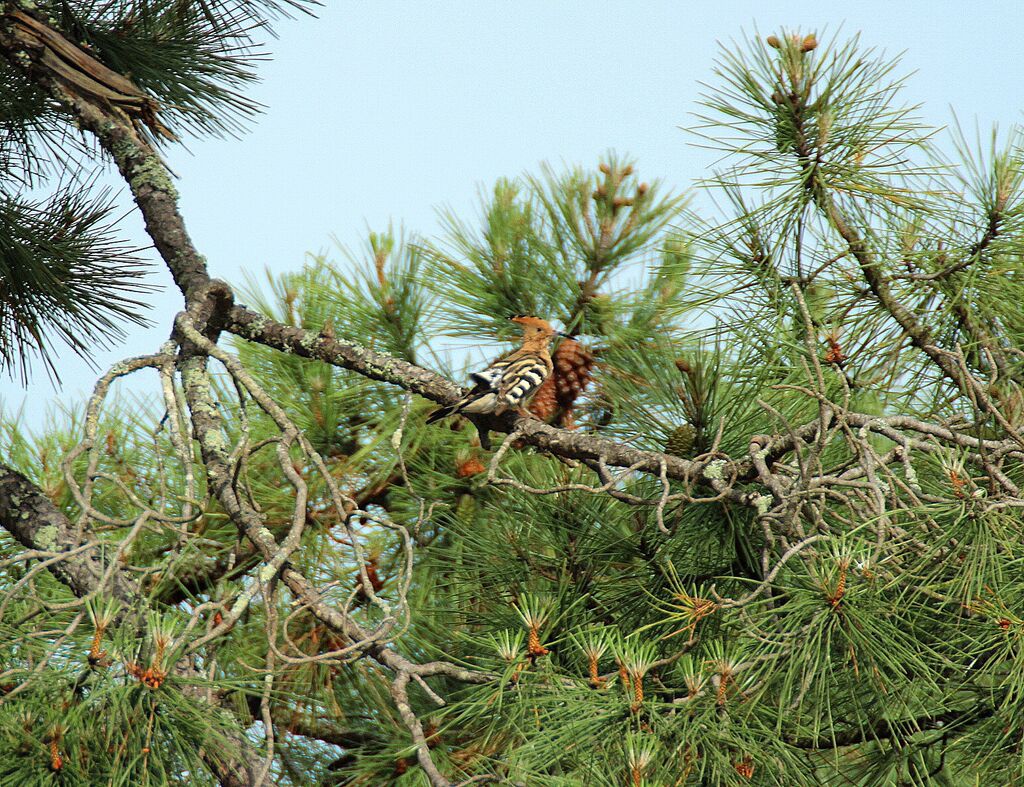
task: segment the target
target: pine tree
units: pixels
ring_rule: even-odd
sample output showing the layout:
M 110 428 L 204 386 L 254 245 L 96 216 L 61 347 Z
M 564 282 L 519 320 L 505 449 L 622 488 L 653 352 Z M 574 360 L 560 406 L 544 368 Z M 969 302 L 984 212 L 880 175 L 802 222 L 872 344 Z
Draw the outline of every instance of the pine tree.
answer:
M 377 231 L 340 263 L 320 256 L 298 271 L 253 279 L 241 290 L 211 279 L 184 228 L 159 150 L 185 134 L 223 131 L 255 109 L 238 91 L 252 76 L 250 29 L 297 5 L 5 4 L 1 24 L 4 171 L 56 186 L 48 202 L 3 192 L 0 358 L 9 371 L 62 335 L 81 351 L 116 336 L 118 320 L 140 319 L 137 257 L 119 241 L 104 201 L 39 154 L 50 146 L 119 168 L 185 301 L 169 342 L 106 372 L 88 403 L 36 437 L 5 420 L 0 445 L 0 784 L 627 784 L 1012 784 L 1024 775 L 1021 578 L 1022 380 L 1020 139 L 977 150 L 960 138 L 950 162 L 904 102 L 894 63 L 853 41 L 825 42 L 790 30 L 723 51 L 696 135 L 722 152 L 721 169 L 705 182 L 728 212 L 704 219 L 625 159 L 609 153 L 595 169 L 551 170 L 497 182 L 473 217 L 447 214 L 440 238 Z M 561 327 L 549 389 L 533 399 L 537 417 L 425 423 L 432 409 L 458 400 L 467 372 L 503 354 L 517 338 L 509 314 L 533 314 Z M 110 394 L 116 380 L 154 369 L 153 397 L 126 403 Z

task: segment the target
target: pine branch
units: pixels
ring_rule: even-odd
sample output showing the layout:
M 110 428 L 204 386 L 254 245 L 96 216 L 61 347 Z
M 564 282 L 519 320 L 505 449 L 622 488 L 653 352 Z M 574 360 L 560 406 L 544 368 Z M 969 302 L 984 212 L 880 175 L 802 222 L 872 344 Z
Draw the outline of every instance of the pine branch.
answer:
M 6 3 L 3 21 L 6 46 L 29 54 L 41 65 L 41 71 L 50 78 L 62 82 L 70 93 L 86 97 L 95 102 L 103 102 L 144 124 L 155 134 L 173 137 L 157 118 L 158 104 L 154 99 L 121 74 L 111 69 L 70 41 L 61 33 L 13 3 Z
M 19 10 L 13 2 L 7 1 L 0 23 L 0 49 L 13 67 L 21 71 L 57 100 L 81 126 L 94 134 L 105 151 L 111 155 L 129 185 L 146 222 L 147 231 L 183 293 L 205 284 L 208 279 L 205 263 L 192 244 L 177 206 L 177 194 L 166 166 L 132 120 L 146 124 L 157 134 L 161 129 L 151 99 L 121 77 L 100 64 L 56 32 Z M 74 50 L 71 62 L 54 55 L 54 50 Z
M 0 463 L 0 525 L 14 536 L 26 548 L 51 553 L 72 553 L 50 567 L 51 572 L 79 598 L 104 590 L 128 606 L 137 603 L 141 595 L 138 586 L 117 567 L 113 567 L 109 588 L 101 588 L 105 572 L 112 570 L 99 557 L 101 542 L 92 532 L 76 533 L 76 528 L 35 485 L 24 476 L 6 465 Z
M 801 180 L 813 203 L 847 245 L 847 250 L 857 262 L 872 294 L 908 336 L 912 344 L 922 350 L 950 381 L 967 394 L 977 396 L 981 385 L 960 369 L 952 354 L 933 344 L 931 331 L 893 293 L 889 280 L 879 262 L 849 216 L 843 211 L 831 194 L 829 184 L 822 174 L 822 151 L 813 147 L 810 141 L 812 132 L 805 125 L 806 97 L 791 97 L 783 101 L 791 112 L 794 140 L 793 151 L 801 171 Z M 1002 357 L 1002 352 L 987 335 L 975 328 L 974 332 L 983 347 L 990 346 L 990 355 L 996 358 Z M 975 245 L 978 254 L 998 235 L 998 223 Z M 982 395 L 981 400 L 983 410 L 989 410 Z
M 300 493 L 296 501 L 297 518 L 284 540 L 280 544 L 264 523 L 264 518 L 234 482 L 228 450 L 223 438 L 220 414 L 212 396 L 212 387 L 207 365 L 210 356 L 221 361 L 238 382 L 244 384 L 259 406 L 273 418 L 288 440 L 295 440 L 324 474 L 326 469 L 304 436 L 288 422 L 286 414 L 276 404 L 254 387 L 254 381 L 232 358 L 215 346 L 217 331 L 208 329 L 209 337 L 197 330 L 189 315 L 180 314 L 175 326 L 182 336 L 182 378 L 195 435 L 205 465 L 211 491 L 228 515 L 260 552 L 265 563 L 260 573 L 261 580 L 266 583 L 278 577 L 315 617 L 342 637 L 345 645 L 372 658 L 393 672 L 392 695 L 417 747 L 419 761 L 435 787 L 448 787 L 451 783 L 437 770 L 426 744 L 421 724 L 409 706 L 405 686 L 414 678 L 431 693 L 424 680 L 427 676 L 442 675 L 461 682 L 490 683 L 497 677 L 483 671 L 465 669 L 448 662 L 414 663 L 390 647 L 389 633 L 395 622 L 390 616 L 373 631 L 358 623 L 349 611 L 329 602 L 306 576 L 292 566 L 289 559 L 300 545 L 301 523 L 305 521 L 305 497 L 299 486 L 305 484 L 296 475 L 291 479 Z M 205 293 L 195 294 L 190 315 L 202 315 L 222 285 L 211 282 Z M 363 567 L 363 588 L 368 586 Z
M 413 363 L 409 344 L 395 341 L 407 361 L 337 336 L 333 326 L 306 331 L 234 303 L 231 288 L 210 278 L 182 223 L 166 170 L 130 116 L 70 84 L 31 52 L 9 59 L 58 99 L 115 159 L 186 302 L 175 326 L 176 362 L 212 498 L 253 547 L 262 564 L 233 609 L 238 615 L 191 640 L 197 651 L 232 630 L 247 602 L 263 592 L 269 646 L 295 641 L 270 618 L 289 602 L 316 631 L 288 671 L 359 656 L 374 660 L 319 694 L 316 685 L 294 699 L 308 708 L 321 700 L 360 703 L 405 726 L 381 723 L 382 761 L 411 738 L 422 770 L 433 785 L 448 785 L 433 735 L 407 688 L 414 681 L 440 706 L 433 684 L 456 683 L 457 706 L 446 712 L 453 725 L 478 722 L 509 737 L 470 733 L 465 753 L 447 749 L 452 767 L 499 760 L 539 783 L 557 771 L 567 779 L 616 767 L 600 747 L 629 725 L 658 745 L 672 743 L 676 761 L 659 765 L 656 748 L 630 737 L 631 780 L 661 778 L 682 759 L 686 776 L 695 761 L 704 780 L 752 776 L 756 764 L 767 780 L 811 783 L 815 774 L 796 750 L 901 738 L 942 723 L 972 725 L 990 711 L 926 713 L 963 689 L 959 666 L 982 650 L 992 658 L 991 686 L 1013 697 L 1020 678 L 1012 672 L 1021 626 L 1010 594 L 981 605 L 977 589 L 1009 575 L 1019 531 L 1019 441 L 984 439 L 931 412 L 918 418 L 882 408 L 859 412 L 836 352 L 830 360 L 817 358 L 815 308 L 800 276 L 773 275 L 802 307 L 782 339 L 765 329 L 761 339 L 781 345 L 778 378 L 756 377 L 754 417 L 724 418 L 708 454 L 693 462 L 598 436 L 513 417 L 480 421 L 479 428 L 508 434 L 480 485 L 437 470 L 453 458 L 443 432 L 421 432 L 408 396 L 399 421 L 387 388 L 373 406 L 394 418 L 374 433 L 371 461 L 328 466 L 287 411 L 243 362 L 216 344 L 223 331 L 296 358 L 313 358 L 447 405 L 463 393 L 453 382 Z M 841 237 L 846 248 L 818 259 L 854 258 L 879 305 L 867 319 L 898 325 L 953 380 L 974 386 L 964 359 L 936 347 L 935 331 L 895 293 L 871 234 L 829 187 L 828 162 L 808 145 L 797 145 L 799 183 L 786 210 L 817 209 L 822 238 Z M 385 456 L 405 483 L 390 502 L 420 510 L 402 522 L 360 508 L 338 489 L 337 472 L 360 473 Z M 416 585 L 387 578 L 382 594 L 368 576 L 352 519 L 395 534 L 410 572 L 417 547 Z M 325 485 L 356 560 L 325 569 L 314 549 L 308 502 L 315 482 Z M 268 426 L 279 463 L 272 476 L 292 510 L 272 515 L 245 482 L 251 423 Z M 610 630 L 627 694 L 604 690 L 616 675 L 603 676 L 594 650 L 582 666 L 560 646 L 599 621 Z M 522 627 L 511 614 L 539 594 L 552 605 L 543 642 L 531 602 L 531 640 L 495 634 Z M 264 694 L 248 700 L 274 737 L 274 659 L 268 655 Z M 435 514 L 424 489 L 458 490 L 459 509 Z M 358 746 L 362 739 L 312 723 L 299 727 L 320 740 Z M 414 530 L 434 516 L 444 520 L 443 536 L 425 547 Z M 590 260 L 604 266 L 615 224 L 589 236 L 604 250 Z M 518 450 L 522 445 L 587 466 L 569 469 Z M 690 633 L 682 651 L 641 633 Z M 780 741 L 780 708 L 793 708 L 795 736 Z M 224 368 L 238 398 L 220 397 L 213 369 Z M 778 116 L 792 111 L 799 89 L 765 106 Z M 723 591 L 672 584 L 673 575 L 721 583 Z M 373 293 L 386 312 L 393 293 L 384 275 Z M 713 532 L 723 545 L 700 564 L 699 549 Z M 737 566 L 744 553 L 743 577 L 721 577 L 721 566 Z M 386 781 L 366 756 L 367 783 Z M 668 609 L 661 621 L 639 589 Z M 577 304 L 581 289 L 574 276 L 566 304 Z M 262 649 L 261 636 L 229 643 Z M 567 217 L 586 230 L 587 218 L 571 209 Z M 442 450 L 403 453 L 412 443 Z M 977 618 L 964 624 L 964 598 Z M 736 330 L 743 351 L 755 344 Z M 355 605 L 336 600 L 350 588 Z M 774 306 L 790 308 L 783 291 Z M 850 150 L 864 137 L 849 133 Z
M 817 179 L 813 166 L 808 163 L 805 170 L 810 190 L 815 203 L 846 243 L 851 254 L 858 263 L 871 291 L 879 302 L 907 334 L 913 344 L 924 352 L 942 371 L 948 379 L 961 388 L 965 385 L 960 371 L 949 355 L 932 343 L 931 331 L 918 320 L 910 310 L 896 298 L 892 291 L 887 278 L 863 239 L 829 194 L 826 186 Z
M 1004 214 L 1000 211 L 995 211 L 989 217 L 982 235 L 959 260 L 937 271 L 929 273 L 911 273 L 906 277 L 913 281 L 930 281 L 947 279 L 954 274 L 965 270 L 975 263 L 981 260 L 988 249 L 999 236 L 1005 219 Z
M 60 180 L 68 177 L 70 169 L 87 171 L 95 156 L 79 135 L 69 130 L 62 115 L 44 91 L 24 78 L 22 74 L 3 61 L 0 65 L 0 170 L 8 181 L 31 188 L 45 181 L 48 175 Z
M 862 727 L 841 732 L 832 731 L 827 734 L 815 737 L 794 737 L 783 734 L 783 739 L 790 745 L 803 749 L 824 750 L 834 750 L 838 748 L 897 738 L 904 739 L 917 733 L 941 729 L 951 733 L 995 716 L 996 708 L 986 704 L 980 704 L 965 710 L 953 710 L 940 713 L 926 714 L 910 719 L 894 719 L 882 718 L 867 727 Z
M 118 565 L 107 566 L 96 556 L 102 543 L 88 527 L 78 527 L 70 522 L 35 485 L 15 470 L 0 463 L 0 525 L 28 549 L 37 550 L 46 555 L 67 553 L 49 567 L 52 574 L 80 598 L 109 592 L 140 618 L 149 607 L 137 584 L 127 576 Z M 261 760 L 241 734 L 234 734 L 235 751 L 202 752 L 204 759 L 223 787 L 249 787 L 262 766 Z M 186 685 L 183 690 L 192 702 L 209 702 L 208 692 Z M 109 586 L 104 586 L 104 575 L 110 574 Z
M 76 183 L 65 186 L 45 201 L 34 202 L 0 193 L 0 328 L 0 368 L 20 366 L 23 378 L 27 376 L 27 359 L 32 350 L 39 354 L 51 372 L 60 377 L 49 340 L 60 341 L 82 357 L 87 357 L 95 345 L 124 337 L 123 323 L 145 326 L 144 303 L 134 296 L 156 289 L 140 281 L 146 267 L 136 258 L 137 250 L 126 247 L 115 237 L 116 223 L 109 220 L 112 204 L 105 190 L 91 199 L 85 191 L 89 184 Z
M 147 95 L 152 96 L 153 108 L 161 107 L 161 121 L 178 130 L 187 129 L 195 133 L 216 134 L 243 131 L 245 121 L 260 112 L 260 104 L 238 91 L 256 82 L 255 65 L 266 56 L 257 50 L 250 34 L 256 29 L 239 3 L 223 3 L 205 13 L 198 3 L 175 0 L 152 0 L 143 4 L 117 0 L 106 4 L 100 15 L 91 4 L 73 5 L 61 2 L 55 15 L 60 28 L 116 73 L 132 75 L 132 82 Z M 158 134 L 168 139 L 169 130 L 159 128 Z
M 322 741 L 332 745 L 347 749 L 351 749 L 373 743 L 379 743 L 379 737 L 366 730 L 340 728 L 330 721 L 311 718 L 307 715 L 296 716 L 290 708 L 273 706 L 272 713 L 275 724 L 279 724 L 287 729 L 289 733 Z M 255 694 L 247 694 L 246 699 L 247 709 L 254 719 L 261 717 L 261 698 Z
M 0 37 L 8 57 L 19 51 L 29 55 L 31 74 L 55 94 L 115 159 L 123 176 L 128 181 L 155 245 L 189 303 L 198 300 L 198 290 L 207 291 L 210 281 L 205 262 L 193 245 L 177 207 L 177 195 L 165 167 L 155 151 L 128 122 L 101 106 L 91 97 L 67 91 L 52 72 L 14 36 Z M 234 306 L 226 316 L 217 318 L 227 330 L 277 349 L 288 349 L 303 357 L 317 357 L 358 371 L 371 378 L 394 383 L 446 405 L 457 399 L 459 389 L 428 371 L 352 343 L 344 342 L 277 324 L 240 306 Z M 641 451 L 566 430 L 557 430 L 542 424 L 524 424 L 521 438 L 532 445 L 566 458 L 599 460 L 621 468 L 637 464 L 646 472 L 659 473 L 663 462 L 670 478 L 688 478 L 700 475 L 690 463 L 672 456 Z M 512 428 L 509 420 L 496 424 L 503 432 Z M 13 64 L 23 65 L 16 57 Z
M 219 318 L 224 329 L 248 340 L 305 358 L 312 358 L 355 371 L 369 378 L 394 384 L 443 405 L 457 401 L 465 391 L 436 373 L 387 355 L 369 350 L 357 343 L 273 322 L 243 306 L 236 305 Z M 576 430 L 559 429 L 532 419 L 518 419 L 513 415 L 481 421 L 487 429 L 508 433 L 515 429 L 518 437 L 526 443 L 553 455 L 569 459 L 602 461 L 612 467 L 624 468 L 634 466 L 644 472 L 658 474 L 663 461 L 670 479 L 698 479 L 704 466 L 668 454 L 640 450 Z M 729 467 L 728 472 L 744 476 L 750 470 L 744 460 L 735 467 Z
M 223 557 L 216 560 L 195 564 L 181 571 L 160 577 L 159 584 L 166 587 L 154 594 L 154 600 L 164 605 L 176 605 L 189 598 L 196 598 L 210 592 L 222 580 L 231 580 L 249 573 L 258 562 L 257 553 L 251 545 L 245 544 L 240 546 L 232 553 L 231 558 Z

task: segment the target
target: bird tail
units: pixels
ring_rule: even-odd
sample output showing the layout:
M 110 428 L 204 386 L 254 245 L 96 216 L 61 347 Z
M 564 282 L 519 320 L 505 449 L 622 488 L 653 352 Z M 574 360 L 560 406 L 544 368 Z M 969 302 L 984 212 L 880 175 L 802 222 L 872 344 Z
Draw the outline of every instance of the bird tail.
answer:
M 438 408 L 429 414 L 425 423 L 430 424 L 443 419 L 456 413 L 457 405 L 450 405 Z

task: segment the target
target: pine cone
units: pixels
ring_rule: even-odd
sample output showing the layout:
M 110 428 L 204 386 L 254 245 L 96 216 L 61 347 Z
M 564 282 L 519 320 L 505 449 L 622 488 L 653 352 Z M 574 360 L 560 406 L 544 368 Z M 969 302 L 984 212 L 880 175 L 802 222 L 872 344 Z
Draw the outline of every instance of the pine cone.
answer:
M 532 414 L 545 421 L 549 421 L 556 413 L 558 409 L 558 404 L 556 392 L 555 374 L 553 374 L 546 379 L 532 399 L 528 409 Z
M 665 453 L 682 458 L 687 456 L 693 448 L 696 436 L 696 430 L 691 424 L 684 424 L 675 428 L 669 435 L 665 444 Z
M 577 399 L 584 391 L 591 380 L 594 361 L 593 355 L 582 345 L 574 339 L 564 339 L 552 355 L 553 373 L 535 395 L 529 408 L 532 413 L 543 420 L 568 428 L 573 428 L 572 410 Z
M 592 354 L 582 345 L 573 339 L 564 339 L 553 354 L 554 372 L 553 377 L 555 381 L 558 403 L 562 408 L 569 409 L 590 382 L 594 359 Z

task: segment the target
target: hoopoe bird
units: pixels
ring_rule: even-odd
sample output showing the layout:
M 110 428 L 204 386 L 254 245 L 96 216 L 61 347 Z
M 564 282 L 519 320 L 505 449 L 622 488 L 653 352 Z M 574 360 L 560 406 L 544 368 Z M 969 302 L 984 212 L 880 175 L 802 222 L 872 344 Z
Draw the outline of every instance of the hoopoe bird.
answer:
M 520 348 L 494 362 L 485 369 L 471 374 L 474 387 L 458 401 L 451 405 L 439 408 L 430 414 L 425 423 L 429 424 L 455 414 L 477 415 L 488 414 L 501 415 L 513 408 L 525 416 L 529 415 L 524 406 L 552 373 L 553 367 L 549 346 L 554 335 L 564 335 L 552 328 L 548 322 L 535 316 L 515 315 L 509 319 L 523 327 L 523 340 Z

